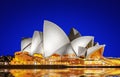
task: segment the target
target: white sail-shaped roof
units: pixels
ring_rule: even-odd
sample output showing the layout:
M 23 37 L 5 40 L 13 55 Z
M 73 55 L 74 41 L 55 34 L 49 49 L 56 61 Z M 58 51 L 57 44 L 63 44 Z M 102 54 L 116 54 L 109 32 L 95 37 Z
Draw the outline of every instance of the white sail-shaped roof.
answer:
M 42 41 L 39 46 L 38 51 L 40 52 L 36 52 L 43 55 L 46 54 L 44 52 L 43 45 L 43 41 Z
M 93 43 L 94 37 L 92 36 L 85 36 L 77 38 L 71 42 L 71 44 L 73 48 L 77 55 L 79 55 L 78 52 L 78 50 L 83 50 L 79 48 L 81 47 L 85 47 L 83 48 L 87 47 L 88 44 L 92 41 Z M 84 51 L 79 51 L 79 53 L 82 53 Z
M 72 44 L 68 44 L 65 52 L 64 51 L 64 55 L 69 54 L 76 54 L 73 49 L 71 45 Z
M 73 29 L 73 34 L 75 35 L 80 33 L 75 29 L 75 28 L 71 28 Z
M 43 36 L 42 38 L 42 32 L 36 31 L 35 30 L 32 38 L 31 50 L 30 55 L 33 55 L 35 53 L 40 53 L 40 46 L 42 42 L 43 38 L 42 40 Z
M 55 54 L 55 51 L 62 47 L 70 42 L 67 36 L 62 29 L 55 24 L 49 21 L 45 20 L 44 22 L 44 26 L 43 39 L 43 46 L 45 54 L 44 56 L 47 57 L 51 56 L 54 52 Z
M 31 50 L 31 44 L 32 38 L 24 38 L 23 40 L 22 38 L 21 45 L 21 51 L 25 51 L 30 52 Z
M 73 50 L 71 44 L 69 44 L 71 43 L 67 44 L 62 47 L 55 52 L 57 54 L 62 55 L 60 56 L 64 55 L 67 55 L 72 54 L 76 55 L 76 54 Z
M 87 52 L 87 48 L 83 47 L 78 47 L 78 51 L 77 56 L 85 56 L 86 52 Z
M 72 41 L 77 38 L 82 36 L 81 35 L 75 28 L 72 28 L 70 32 L 69 37 L 70 41 Z
M 68 45 L 68 44 L 63 46 L 54 52 L 56 53 L 54 54 L 58 54 L 62 56 L 67 49 Z
M 105 45 L 98 45 L 88 48 L 86 58 L 90 58 L 88 57 L 96 52 L 99 52 L 102 57 L 103 55 L 103 53 Z

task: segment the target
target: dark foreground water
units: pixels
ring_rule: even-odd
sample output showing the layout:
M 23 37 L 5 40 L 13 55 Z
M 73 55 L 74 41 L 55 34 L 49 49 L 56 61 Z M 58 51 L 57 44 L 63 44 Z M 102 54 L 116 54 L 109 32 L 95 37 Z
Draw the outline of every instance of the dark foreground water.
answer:
M 120 68 L 65 68 L 63 69 L 0 69 L 0 77 L 120 77 Z

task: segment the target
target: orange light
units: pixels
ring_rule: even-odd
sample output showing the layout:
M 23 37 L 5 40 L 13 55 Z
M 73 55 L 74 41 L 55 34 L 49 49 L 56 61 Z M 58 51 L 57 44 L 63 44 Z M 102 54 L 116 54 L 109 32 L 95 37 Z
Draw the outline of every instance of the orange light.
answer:
M 97 65 L 101 66 L 112 65 L 110 66 L 115 65 L 120 65 L 120 59 L 110 59 L 104 58 L 102 57 L 102 58 L 98 56 L 101 56 L 99 53 L 94 53 L 89 59 L 79 58 L 74 56 L 76 55 L 70 55 L 74 57 L 69 57 L 69 55 L 59 56 L 61 55 L 54 54 L 48 58 L 44 58 L 42 54 L 38 54 L 36 53 L 32 56 L 29 55 L 28 52 L 17 52 L 16 51 L 15 56 L 11 61 L 10 64 L 13 65 L 34 65 L 34 62 L 36 62 L 36 65 L 43 65 L 47 64 L 50 65 L 54 64 L 52 65 L 56 64 L 55 65 L 59 64 L 60 66 L 60 64 L 63 65 L 76 65 L 83 66 L 87 65 L 85 66 L 92 65 Z M 100 59 L 93 58 L 94 55 L 99 57 L 96 57 Z

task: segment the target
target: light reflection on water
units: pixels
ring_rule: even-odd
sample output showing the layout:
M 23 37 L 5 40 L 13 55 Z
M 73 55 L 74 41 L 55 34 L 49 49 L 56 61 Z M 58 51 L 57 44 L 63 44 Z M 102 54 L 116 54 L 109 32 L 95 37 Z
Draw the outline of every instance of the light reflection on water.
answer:
M 2 75 L 6 72 L 9 72 L 7 75 L 7 77 L 116 77 L 120 76 L 120 68 L 69 68 L 65 69 L 9 69 L 11 70 L 4 69 L 3 73 L 1 70 L 0 77 L 5 77 L 6 75 Z

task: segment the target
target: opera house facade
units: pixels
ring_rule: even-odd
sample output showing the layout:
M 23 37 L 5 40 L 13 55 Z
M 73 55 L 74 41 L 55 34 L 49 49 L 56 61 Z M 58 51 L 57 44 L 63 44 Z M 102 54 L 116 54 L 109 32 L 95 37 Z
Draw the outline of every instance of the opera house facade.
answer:
M 90 66 L 88 65 L 96 66 L 94 65 L 101 66 L 109 66 L 120 65 L 120 61 L 119 59 L 105 58 L 103 55 L 105 46 L 104 44 L 100 45 L 98 42 L 94 42 L 94 37 L 92 36 L 82 36 L 76 29 L 72 28 L 69 35 L 67 36 L 65 32 L 58 26 L 54 23 L 47 20 L 44 20 L 43 28 L 43 32 L 38 31 L 34 31 L 32 38 L 23 38 L 21 41 L 21 50 L 17 52 L 15 52 L 15 57 L 11 60 L 10 64 L 13 65 L 28 65 L 26 64 L 33 65 L 57 65 L 57 64 L 61 65 L 65 65 L 72 66 L 72 65 L 77 66 Z

